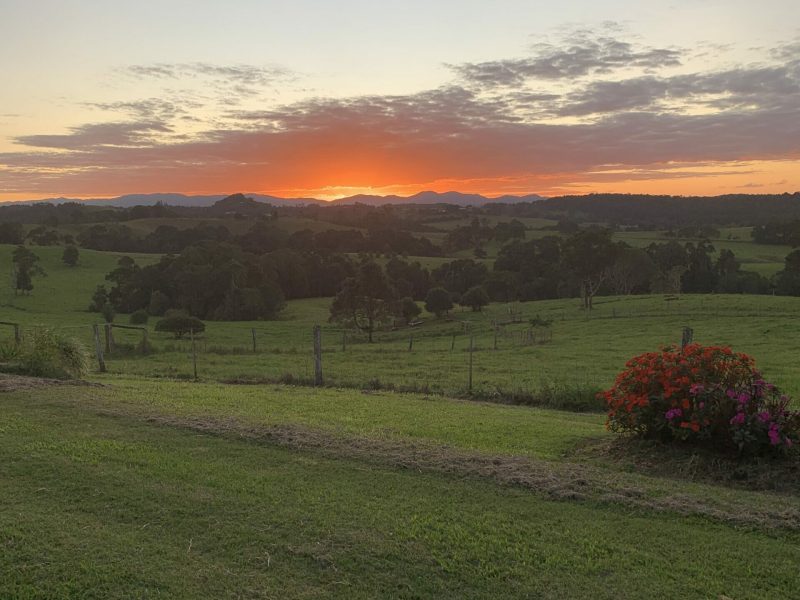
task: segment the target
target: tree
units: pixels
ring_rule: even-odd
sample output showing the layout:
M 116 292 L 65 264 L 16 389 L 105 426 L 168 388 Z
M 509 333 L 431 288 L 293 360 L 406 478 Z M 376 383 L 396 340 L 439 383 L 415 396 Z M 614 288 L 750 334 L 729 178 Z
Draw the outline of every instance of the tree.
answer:
M 473 312 L 480 312 L 484 306 L 488 305 L 490 301 L 489 295 L 483 286 L 474 286 L 465 292 L 462 296 L 459 302 L 462 306 L 470 306 Z
M 445 289 L 441 287 L 436 287 L 428 291 L 425 300 L 425 309 L 429 312 L 434 314 L 439 318 L 453 308 L 453 305 L 450 293 Z
M 170 300 L 168 296 L 159 290 L 156 290 L 151 293 L 147 310 L 148 314 L 152 316 L 163 316 L 170 307 Z
M 176 339 L 180 339 L 186 334 L 191 332 L 196 333 L 203 332 L 205 328 L 204 323 L 195 317 L 191 316 L 184 311 L 176 310 L 170 310 L 165 314 L 164 318 L 158 321 L 155 326 L 155 331 L 172 333 Z
M 403 297 L 398 303 L 398 312 L 403 318 L 408 325 L 409 323 L 421 314 L 421 309 L 415 301 L 410 297 Z
M 69 266 L 73 267 L 77 265 L 79 256 L 78 248 L 74 245 L 69 245 L 64 248 L 62 256 L 62 261 Z
M 579 281 L 581 296 L 584 308 L 588 311 L 592 309 L 593 299 L 608 276 L 609 269 L 614 262 L 618 248 L 611 240 L 611 232 L 605 229 L 593 228 L 578 232 L 566 241 L 564 247 L 564 265 Z
M 91 302 L 88 308 L 89 312 L 101 312 L 104 306 L 108 304 L 108 293 L 104 285 L 98 285 L 95 290 L 92 296 Z
M 346 279 L 341 288 L 334 298 L 330 308 L 330 320 L 350 324 L 367 333 L 369 342 L 373 342 L 373 332 L 378 325 L 391 314 L 391 305 L 394 295 L 394 289 L 380 265 L 371 260 L 366 260 L 360 265 L 355 276 Z
M 114 319 L 116 315 L 113 305 L 108 301 L 101 309 L 101 313 L 106 323 L 113 323 Z
M 15 293 L 29 294 L 33 288 L 32 278 L 36 275 L 45 276 L 45 272 L 38 263 L 40 259 L 37 255 L 24 246 L 20 245 L 14 251 L 12 255 L 13 271 L 13 282 Z
M 638 288 L 647 292 L 651 280 L 656 274 L 657 269 L 650 255 L 644 250 L 633 248 L 622 248 L 608 271 L 608 282 L 616 295 L 628 295 Z

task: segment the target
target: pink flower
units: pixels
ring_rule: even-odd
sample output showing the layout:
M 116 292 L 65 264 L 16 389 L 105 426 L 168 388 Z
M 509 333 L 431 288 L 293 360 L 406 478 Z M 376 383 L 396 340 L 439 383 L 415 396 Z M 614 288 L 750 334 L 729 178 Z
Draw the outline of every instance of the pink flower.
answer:
M 695 383 L 691 385 L 689 392 L 692 395 L 697 395 L 701 393 L 705 390 L 704 385 L 700 383 Z
M 735 425 L 742 425 L 745 421 L 745 415 L 743 412 L 739 412 L 730 420 L 730 424 Z
M 768 431 L 768 435 L 770 439 L 770 444 L 774 446 L 774 445 L 778 445 L 781 441 L 781 437 L 778 430 L 777 425 L 773 424 Z
M 771 420 L 771 416 L 769 412 L 770 411 L 763 411 L 757 414 L 758 418 L 762 423 L 766 423 L 770 421 Z
M 674 419 L 682 416 L 682 410 L 679 408 L 674 408 L 669 410 L 668 410 L 665 415 L 665 419 L 670 421 Z

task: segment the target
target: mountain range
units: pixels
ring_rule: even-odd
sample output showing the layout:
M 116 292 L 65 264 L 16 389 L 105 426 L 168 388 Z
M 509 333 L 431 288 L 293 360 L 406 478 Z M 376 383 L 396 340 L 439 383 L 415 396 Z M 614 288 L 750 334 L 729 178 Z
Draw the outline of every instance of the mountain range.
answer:
M 425 191 L 407 197 L 392 195 L 383 196 L 375 195 L 356 195 L 328 201 L 312 198 L 282 198 L 274 196 L 258 194 L 243 194 L 257 201 L 278 206 L 323 205 L 351 205 L 359 203 L 374 206 L 380 206 L 388 204 L 423 204 L 427 205 L 443 203 L 461 206 L 479 206 L 495 203 L 515 203 L 540 201 L 546 198 L 535 194 L 520 196 L 507 195 L 496 198 L 490 198 L 476 194 L 467 194 L 456 192 L 440 192 Z M 159 203 L 175 206 L 184 206 L 203 207 L 210 206 L 227 197 L 227 194 L 209 195 L 188 195 L 177 193 L 154 193 L 152 194 L 131 194 L 110 198 L 83 199 L 59 198 L 5 202 L 0 204 L 29 204 L 43 202 L 57 204 L 72 202 L 103 206 L 128 207 L 139 205 L 153 205 Z

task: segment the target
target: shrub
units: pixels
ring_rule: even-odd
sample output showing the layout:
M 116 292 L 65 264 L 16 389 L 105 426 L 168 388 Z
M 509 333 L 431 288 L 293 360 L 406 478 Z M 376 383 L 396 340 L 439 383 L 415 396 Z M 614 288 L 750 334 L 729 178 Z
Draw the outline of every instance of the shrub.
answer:
M 135 311 L 130 315 L 129 320 L 130 324 L 135 325 L 143 325 L 147 323 L 149 318 L 149 315 L 147 311 L 143 309 L 140 309 Z
M 85 375 L 89 371 L 90 358 L 86 348 L 76 339 L 62 336 L 48 329 L 36 329 L 30 331 L 25 337 L 16 357 L 17 361 L 17 371 L 22 374 L 33 376 L 62 379 L 79 378 Z
M 665 440 L 684 440 L 742 454 L 757 454 L 769 451 L 786 450 L 800 439 L 800 413 L 788 411 L 789 399 L 773 385 L 764 381 L 756 369 L 752 358 L 725 347 L 705 347 L 694 344 L 682 349 L 672 347 L 635 357 L 626 364 L 626 370 L 619 374 L 612 388 L 600 394 L 608 406 L 608 425 L 611 430 Z
M 204 323 L 200 320 L 183 311 L 175 310 L 170 310 L 166 312 L 165 317 L 157 322 L 155 326 L 155 330 L 161 332 L 168 332 L 173 334 L 175 339 L 179 339 L 188 333 L 192 332 L 196 333 L 203 332 L 205 328 Z

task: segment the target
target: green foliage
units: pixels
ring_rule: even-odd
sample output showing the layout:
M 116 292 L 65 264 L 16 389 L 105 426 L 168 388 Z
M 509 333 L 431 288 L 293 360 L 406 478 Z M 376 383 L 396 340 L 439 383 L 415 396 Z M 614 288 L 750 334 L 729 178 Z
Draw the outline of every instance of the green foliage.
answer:
M 365 260 L 359 267 L 356 276 L 346 279 L 340 291 L 334 298 L 330 308 L 330 320 L 354 326 L 368 334 L 369 341 L 373 341 L 373 331 L 390 315 L 395 292 L 382 267 L 371 260 Z
M 15 357 L 16 371 L 24 375 L 62 379 L 76 379 L 85 375 L 89 371 L 90 358 L 85 346 L 76 339 L 64 336 L 46 328 L 36 328 L 27 331 L 22 343 Z
M 147 311 L 143 309 L 139 309 L 131 314 L 129 320 L 130 324 L 135 325 L 143 325 L 147 323 L 149 318 L 149 315 Z
M 454 307 L 450 293 L 445 289 L 441 287 L 431 288 L 427 294 L 425 300 L 425 309 L 430 313 L 434 314 L 438 317 L 442 316 Z
M 104 285 L 97 285 L 93 294 L 88 309 L 91 312 L 102 312 L 104 307 L 109 304 L 108 295 L 107 291 Z
M 148 314 L 152 316 L 163 316 L 170 307 L 170 300 L 168 296 L 159 290 L 156 290 L 151 293 L 147 309 Z
M 21 244 L 14 251 L 12 255 L 12 260 L 14 268 L 14 274 L 13 281 L 15 293 L 29 294 L 33 289 L 32 277 L 37 275 L 42 276 L 46 275 L 44 269 L 38 264 L 40 260 L 39 256 Z
M 184 311 L 178 310 L 170 310 L 165 313 L 165 317 L 158 321 L 155 326 L 155 331 L 172 333 L 176 339 L 180 339 L 185 335 L 193 332 L 195 334 L 205 331 L 205 324 L 199 319 L 190 315 Z
M 107 302 L 102 306 L 101 313 L 106 323 L 113 323 L 114 319 L 116 315 L 116 312 L 113 306 L 110 302 Z
M 398 312 L 407 324 L 412 321 L 421 314 L 422 309 L 419 306 L 411 297 L 403 297 L 398 303 Z
M 76 245 L 69 245 L 64 248 L 62 256 L 62 262 L 67 265 L 73 267 L 77 265 L 79 257 L 79 251 Z
M 484 307 L 490 303 L 489 295 L 483 286 L 474 286 L 465 292 L 460 298 L 459 303 L 463 306 L 470 306 L 473 312 L 480 312 Z

